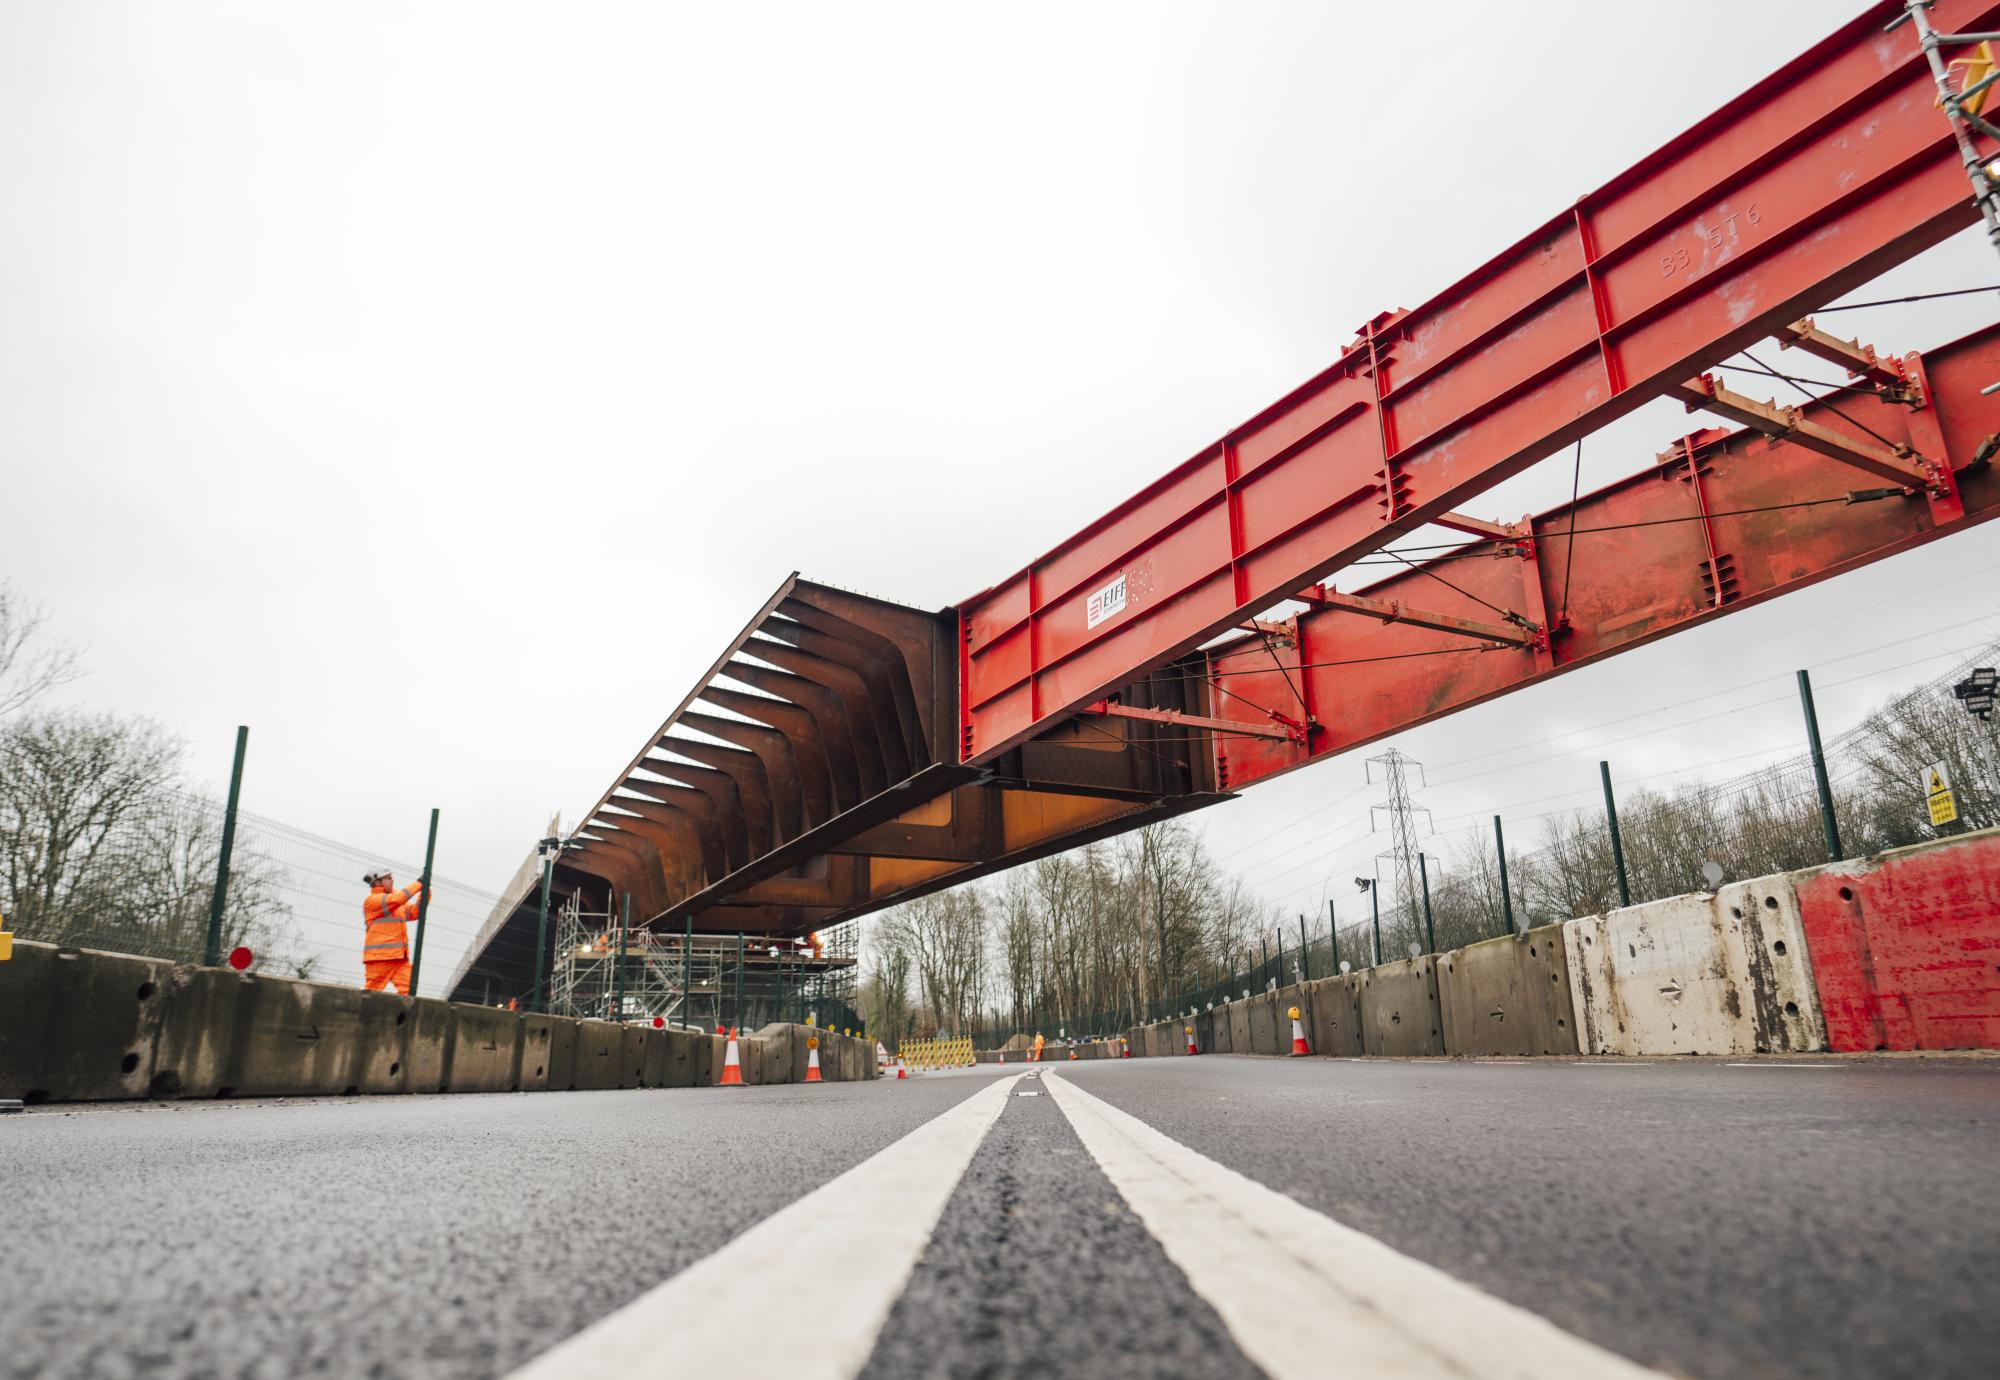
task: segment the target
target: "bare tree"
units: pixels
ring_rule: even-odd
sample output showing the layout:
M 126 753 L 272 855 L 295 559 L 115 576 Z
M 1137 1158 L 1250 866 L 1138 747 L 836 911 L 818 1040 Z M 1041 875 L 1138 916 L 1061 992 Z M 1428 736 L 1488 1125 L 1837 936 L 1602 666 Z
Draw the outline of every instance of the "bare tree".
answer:
M 222 813 L 219 805 L 178 785 L 182 744 L 151 721 L 69 711 L 22 714 L 0 726 L 0 910 L 26 939 L 139 953 L 180 960 L 196 960 L 204 949 L 219 857 Z M 225 948 L 249 944 L 259 968 L 310 977 L 318 959 L 294 952 L 296 937 L 280 871 L 250 847 L 239 847 L 233 858 L 220 935 Z
M 75 648 L 62 642 L 49 643 L 41 634 L 47 619 L 42 606 L 28 602 L 7 583 L 0 582 L 0 720 L 24 709 L 50 691 L 80 677 L 79 654 Z

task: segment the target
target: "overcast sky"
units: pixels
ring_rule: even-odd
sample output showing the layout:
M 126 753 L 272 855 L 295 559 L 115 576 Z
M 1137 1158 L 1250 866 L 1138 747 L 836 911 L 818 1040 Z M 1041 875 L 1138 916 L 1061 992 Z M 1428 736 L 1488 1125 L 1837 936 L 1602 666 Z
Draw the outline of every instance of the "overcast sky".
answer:
M 235 724 L 253 726 L 246 808 L 395 859 L 420 855 L 427 809 L 442 808 L 441 873 L 498 890 L 552 813 L 584 810 L 787 571 L 929 608 L 954 603 L 1003 577 L 1325 365 L 1370 315 L 1422 301 L 1852 16 L 1855 0 L 1686 0 L 1674 9 L 1546 3 L 1310 4 L 258 4 L 11 4 L 0 10 L 1 571 L 88 654 L 68 701 L 154 717 L 187 737 L 194 776 L 221 785 Z M 1601 754 L 1632 779 L 1798 749 L 1790 672 L 1816 666 L 1827 731 L 1994 634 L 2000 542 L 1987 527 L 1406 735 L 1439 822 L 1590 801 Z M 1220 851 L 1286 909 L 1314 905 L 1372 854 L 1359 754 L 1294 774 L 1196 818 Z M 1926 348 L 1993 320 L 1992 299 L 1977 296 L 1841 318 L 1887 349 Z M 1656 403 L 1585 446 L 1584 487 L 1635 471 L 1691 421 Z M 1993 252 L 1971 231 L 1885 279 L 1871 296 L 2000 282 Z M 1554 460 L 1489 496 L 1476 511 L 1505 519 L 1567 499 L 1569 467 Z

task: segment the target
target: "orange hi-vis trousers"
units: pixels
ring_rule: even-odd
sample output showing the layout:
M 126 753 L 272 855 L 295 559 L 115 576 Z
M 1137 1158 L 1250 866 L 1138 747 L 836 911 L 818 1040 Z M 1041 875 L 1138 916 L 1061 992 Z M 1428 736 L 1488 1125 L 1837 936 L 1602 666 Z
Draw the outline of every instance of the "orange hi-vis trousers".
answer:
M 402 995 L 413 995 L 411 988 L 411 964 L 408 958 L 403 959 L 364 963 L 365 978 L 364 983 L 365 990 L 373 991 L 388 990 L 391 986 Z

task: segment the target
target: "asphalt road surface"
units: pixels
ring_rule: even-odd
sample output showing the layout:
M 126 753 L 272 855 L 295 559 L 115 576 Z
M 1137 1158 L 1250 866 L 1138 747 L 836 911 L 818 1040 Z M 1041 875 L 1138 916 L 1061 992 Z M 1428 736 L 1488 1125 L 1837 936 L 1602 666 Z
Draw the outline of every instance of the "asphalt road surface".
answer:
M 858 1085 L 32 1109 L 0 1120 L 0 1375 L 25 1376 L 643 1374 L 831 1376 L 1428 1376 L 1981 1377 L 2000 1370 L 2000 1061 L 1983 1059 L 1684 1061 L 1293 1061 L 1211 1056 L 993 1069 Z

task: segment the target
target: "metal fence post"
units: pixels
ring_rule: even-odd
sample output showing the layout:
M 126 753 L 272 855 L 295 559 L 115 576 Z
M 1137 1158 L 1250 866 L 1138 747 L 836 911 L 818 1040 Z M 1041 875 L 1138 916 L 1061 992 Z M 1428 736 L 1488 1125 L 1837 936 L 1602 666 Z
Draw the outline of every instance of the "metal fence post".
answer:
M 1332 975 L 1338 976 L 1340 971 L 1339 965 L 1337 931 L 1337 914 L 1333 900 L 1328 898 L 1330 953 L 1330 967 Z
M 419 985 L 428 907 L 431 896 L 434 858 L 439 816 L 439 810 L 434 807 L 431 812 L 424 866 L 421 876 L 416 934 L 412 958 L 409 996 L 415 997 Z
M 1371 882 L 1368 891 L 1370 896 L 1373 928 L 1373 958 L 1370 966 L 1380 966 L 1382 959 L 1382 947 L 1380 929 L 1379 886 Z
M 1305 916 L 1300 912 L 1298 919 L 1301 937 L 1300 960 L 1302 981 L 1311 981 L 1309 951 Z
M 1515 932 L 1515 928 L 1509 886 L 1501 816 L 1496 814 L 1493 818 L 1499 867 L 1499 876 L 1505 933 L 1511 937 Z
M 1843 856 L 1834 809 L 1834 803 L 1815 710 L 1809 672 L 1801 668 L 1797 673 L 1797 682 L 1808 735 L 1829 861 L 1839 862 Z
M 737 934 L 737 957 L 735 991 L 732 1027 L 740 1032 L 742 1021 L 742 1001 L 745 949 L 745 934 L 740 930 Z
M 682 1024 L 690 1027 L 694 1025 L 691 980 L 692 938 L 692 917 L 690 913 L 685 919 L 683 958 L 683 997 L 681 1013 Z
M 1430 890 L 1428 883 L 1427 858 L 1421 850 L 1418 855 L 1419 870 L 1422 893 L 1427 951 L 1435 954 L 1437 949 L 1434 932 L 1434 926 Z
M 218 854 L 216 877 L 212 890 L 209 920 L 202 961 L 205 966 L 215 966 L 221 962 L 221 937 L 247 742 L 248 726 L 238 726 L 231 778 Z
M 1600 760 L 1600 774 L 1621 907 L 1631 905 L 1630 892 L 1622 845 L 1622 841 L 1608 761 Z
M 545 1010 L 544 977 L 546 962 L 546 947 L 549 909 L 554 853 L 545 854 L 540 894 L 533 987 L 530 998 L 530 1009 Z
M 616 1021 L 623 1023 L 625 1016 L 623 1001 L 625 982 L 626 958 L 630 940 L 630 930 L 631 896 L 627 891 L 623 896 L 622 914 L 619 929 L 619 945 L 615 962 L 613 977 L 614 994 L 613 1003 Z

